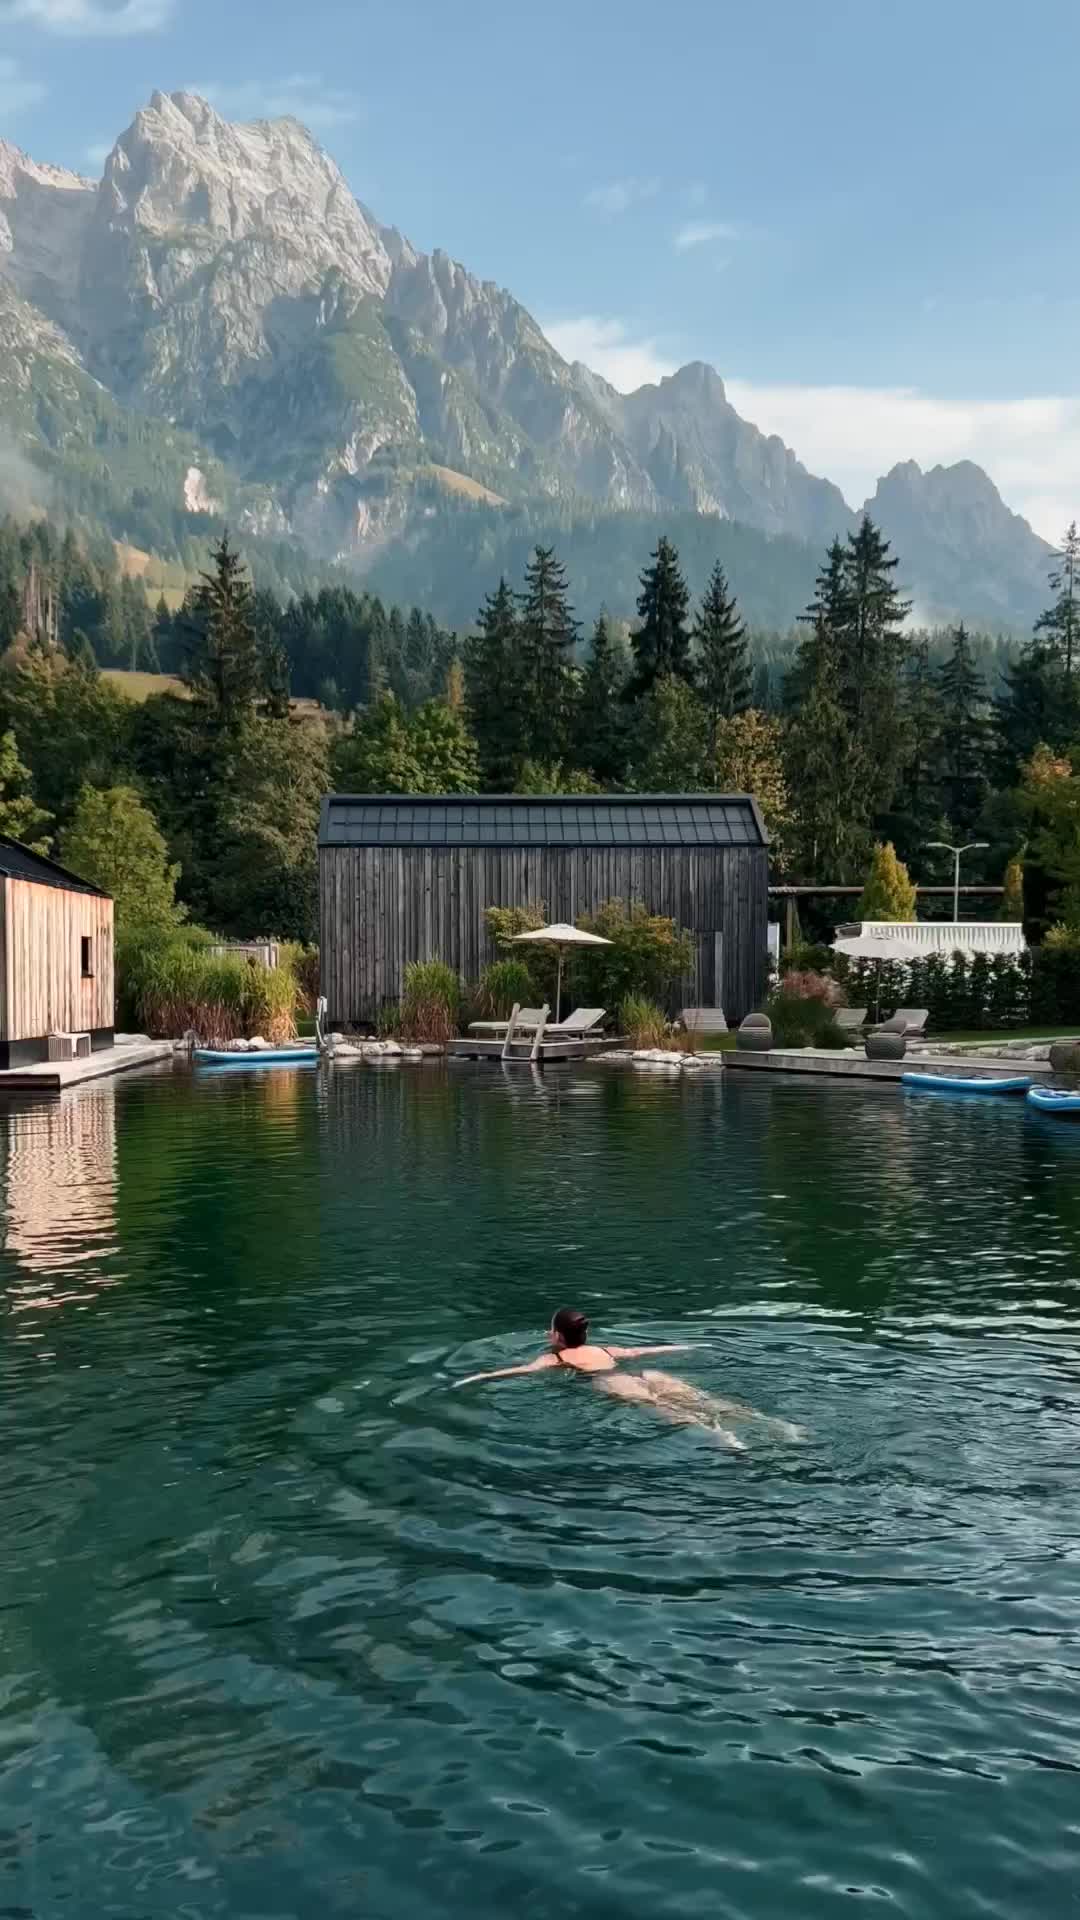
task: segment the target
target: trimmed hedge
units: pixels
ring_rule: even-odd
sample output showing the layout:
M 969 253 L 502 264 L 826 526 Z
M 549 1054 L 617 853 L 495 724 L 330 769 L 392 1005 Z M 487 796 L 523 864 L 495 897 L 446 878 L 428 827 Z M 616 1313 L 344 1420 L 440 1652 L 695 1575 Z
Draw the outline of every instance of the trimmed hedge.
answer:
M 1006 1030 L 1010 1028 L 1080 1024 L 1080 950 L 1039 947 L 1019 956 L 933 956 L 910 963 L 880 962 L 880 1006 L 883 1019 L 902 1006 L 928 1008 L 930 1029 L 937 1032 Z M 842 982 L 851 1003 L 876 1009 L 879 986 L 879 962 L 834 958 L 833 974 Z

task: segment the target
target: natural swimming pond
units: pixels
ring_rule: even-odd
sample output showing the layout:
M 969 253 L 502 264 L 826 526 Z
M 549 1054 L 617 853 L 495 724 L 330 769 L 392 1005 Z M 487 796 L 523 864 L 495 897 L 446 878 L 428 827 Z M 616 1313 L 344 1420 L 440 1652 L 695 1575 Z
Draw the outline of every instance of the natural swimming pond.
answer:
M 0 1915 L 5 1920 L 323 1920 L 323 1915 L 438 1916 L 833 1916 L 858 1897 L 920 1920 L 1064 1914 L 1075 1896 L 1080 1780 L 1080 1131 L 1004 1102 L 907 1098 L 891 1087 L 550 1074 L 467 1069 L 155 1076 L 0 1115 L 4 1242 L 0 1279 Z M 553 1305 L 584 1305 L 603 1333 L 705 1342 L 672 1364 L 691 1381 L 806 1425 L 801 1447 L 747 1428 L 747 1457 L 557 1376 L 449 1390 L 457 1375 L 531 1355 Z

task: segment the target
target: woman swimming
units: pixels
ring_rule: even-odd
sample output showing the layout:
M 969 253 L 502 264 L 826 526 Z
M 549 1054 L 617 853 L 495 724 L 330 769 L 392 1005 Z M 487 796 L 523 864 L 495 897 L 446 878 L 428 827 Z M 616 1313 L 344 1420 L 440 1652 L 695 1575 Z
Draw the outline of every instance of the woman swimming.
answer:
M 533 1373 L 559 1368 L 591 1376 L 599 1389 L 617 1398 L 645 1405 L 672 1423 L 705 1427 L 735 1450 L 744 1451 L 743 1445 L 729 1429 L 720 1425 L 718 1416 L 749 1415 L 753 1410 L 714 1398 L 676 1377 L 655 1369 L 619 1373 L 618 1362 L 691 1349 L 686 1342 L 632 1347 L 595 1345 L 588 1341 L 588 1318 L 578 1310 L 564 1307 L 554 1314 L 549 1332 L 549 1350 L 528 1363 L 477 1374 L 457 1383 L 463 1386 L 486 1380 Z

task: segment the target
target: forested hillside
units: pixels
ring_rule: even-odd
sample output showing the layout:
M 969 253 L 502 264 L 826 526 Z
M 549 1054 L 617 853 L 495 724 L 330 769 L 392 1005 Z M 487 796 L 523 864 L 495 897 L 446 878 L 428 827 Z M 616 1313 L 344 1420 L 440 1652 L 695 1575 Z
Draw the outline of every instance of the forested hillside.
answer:
M 316 918 L 315 830 L 320 796 L 329 788 L 388 792 L 741 790 L 757 795 L 772 835 L 774 875 L 833 882 L 861 879 L 876 841 L 886 840 L 928 880 L 944 873 L 928 842 L 982 840 L 965 877 L 999 882 L 1010 862 L 1024 864 L 1030 926 L 1080 925 L 1080 536 L 1071 527 L 1053 567 L 1045 611 L 1022 649 L 1005 649 L 990 635 L 912 629 L 899 560 L 867 517 L 856 531 L 827 549 L 799 620 L 788 632 L 752 633 L 742 615 L 737 579 L 715 558 L 702 592 L 692 592 L 676 545 L 665 536 L 643 556 L 633 621 L 578 620 L 569 570 L 554 547 L 537 543 L 514 578 L 492 576 L 473 620 L 455 634 L 425 614 L 337 584 L 282 597 L 251 582 L 244 559 L 224 539 L 180 605 L 152 604 L 142 584 L 120 572 L 115 551 L 38 523 L 0 527 L 0 830 L 88 858 L 88 821 L 114 809 L 114 840 L 158 836 L 157 879 L 142 875 L 141 891 L 156 898 L 173 868 L 181 907 L 218 931 L 313 938 Z M 114 664 L 171 672 L 179 684 L 137 703 L 100 670 Z

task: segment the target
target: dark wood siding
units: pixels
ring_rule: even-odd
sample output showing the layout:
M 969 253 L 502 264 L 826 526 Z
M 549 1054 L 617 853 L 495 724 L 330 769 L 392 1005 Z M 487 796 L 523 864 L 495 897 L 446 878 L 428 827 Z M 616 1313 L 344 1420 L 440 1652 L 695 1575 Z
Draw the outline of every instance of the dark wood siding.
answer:
M 400 995 L 407 961 L 443 959 L 469 982 L 494 958 L 482 916 L 487 906 L 541 903 L 550 920 L 571 922 L 613 898 L 643 903 L 653 912 L 670 916 L 696 936 L 695 972 L 673 997 L 673 1004 L 722 1005 L 729 1020 L 739 1020 L 759 1002 L 764 983 L 767 940 L 767 851 L 764 847 L 684 848 L 335 847 L 320 850 L 320 934 L 322 987 L 332 1025 L 363 1025 Z M 717 933 L 722 936 L 722 981 L 716 979 Z

